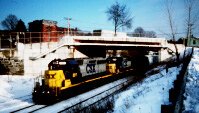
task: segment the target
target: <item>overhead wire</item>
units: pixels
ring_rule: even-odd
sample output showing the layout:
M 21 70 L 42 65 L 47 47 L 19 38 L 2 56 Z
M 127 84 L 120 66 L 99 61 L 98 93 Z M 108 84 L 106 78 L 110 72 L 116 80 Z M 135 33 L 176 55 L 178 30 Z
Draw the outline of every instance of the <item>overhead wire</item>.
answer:
M 92 31 L 98 29 L 109 29 L 112 27 L 103 27 L 106 26 L 108 25 L 104 23 L 94 22 L 86 21 L 72 18 L 72 20 L 70 21 L 75 22 L 79 24 L 85 24 L 82 26 L 80 26 L 86 29 L 90 29 L 89 30 L 85 30 L 81 28 L 82 31 Z M 170 35 L 169 31 L 170 29 L 165 26 L 156 26 L 158 27 L 152 26 L 147 26 L 145 27 L 141 27 L 144 29 L 152 29 L 150 30 L 145 30 L 148 31 L 153 31 L 157 33 L 155 34 L 158 36 L 164 36 L 171 37 L 168 35 Z M 185 32 L 176 32 L 175 35 L 184 35 L 187 33 Z M 128 33 L 133 33 L 134 30 L 130 29 L 132 30 L 123 30 Z M 71 28 L 72 27 L 80 28 L 77 26 L 73 26 L 75 25 L 71 24 Z M 102 26 L 102 27 L 98 27 L 98 26 Z M 168 30 L 165 30 L 166 28 Z M 168 32 L 163 32 L 166 31 Z M 159 33 L 156 32 L 161 32 Z M 164 30 L 162 30 L 163 28 Z M 198 34 L 197 32 L 196 34 Z M 96 26 L 93 26 L 94 25 Z

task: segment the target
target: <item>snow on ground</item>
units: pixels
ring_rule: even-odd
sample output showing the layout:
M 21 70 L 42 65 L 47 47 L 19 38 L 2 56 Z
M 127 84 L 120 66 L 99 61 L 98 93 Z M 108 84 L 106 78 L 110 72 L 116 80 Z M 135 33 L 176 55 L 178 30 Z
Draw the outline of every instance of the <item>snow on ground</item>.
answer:
M 3 99 L 10 98 L 17 98 L 21 97 L 25 95 L 30 95 L 32 91 L 32 89 L 34 86 L 34 77 L 30 76 L 18 76 L 4 75 L 0 75 L 0 96 L 3 96 L 1 97 L 0 98 L 5 98 Z M 0 99 L 1 102 L 3 100 L 1 99 Z
M 130 79 L 134 78 L 132 77 L 126 77 L 128 78 L 124 78 L 113 82 L 102 86 L 92 90 L 79 95 L 75 97 L 70 98 L 55 104 L 51 106 L 49 106 L 43 109 L 36 112 L 37 113 L 43 113 L 45 112 L 50 113 L 54 113 L 61 110 L 65 109 L 66 107 L 70 107 L 82 101 L 83 103 L 79 106 L 84 107 L 85 107 L 92 104 L 93 103 L 101 99 L 102 98 L 106 97 L 108 95 L 112 94 L 117 89 L 113 88 L 117 86 L 118 88 L 118 89 L 123 86 L 118 87 L 119 85 L 124 82 L 129 80 Z M 92 98 L 92 100 L 88 98 L 94 97 L 93 96 L 97 95 L 96 97 Z M 108 89 L 112 89 L 108 91 L 107 91 Z
M 196 48 L 195 47 L 193 56 L 189 64 L 188 69 L 187 81 L 186 82 L 185 92 L 184 96 L 185 96 L 184 104 L 185 108 L 184 112 L 193 113 L 199 113 L 199 48 Z
M 163 70 L 159 73 L 147 78 L 141 83 L 134 85 L 128 90 L 118 95 L 118 97 L 115 102 L 114 112 L 127 112 L 132 113 L 130 112 L 141 113 L 150 113 L 148 112 L 155 113 L 159 113 L 161 104 L 168 103 L 168 90 L 172 87 L 172 83 L 176 78 L 176 76 L 181 68 L 182 67 L 178 68 L 174 67 L 170 68 L 168 73 L 166 75 L 166 71 L 165 69 Z M 16 98 L 31 94 L 33 86 L 34 86 L 34 77 L 28 76 L 9 76 L 3 75 L 5 76 L 0 76 L 0 108 L 2 108 L 6 109 L 6 106 L 1 106 L 1 102 L 2 103 L 9 100 L 17 100 Z M 26 105 L 31 103 L 24 102 L 20 101 L 14 103 L 17 104 L 22 104 L 26 103 Z M 163 67 L 159 67 L 160 70 Z
M 121 93 L 115 97 L 114 109 L 114 113 L 160 113 L 161 111 L 161 104 L 164 104 L 169 103 L 169 89 L 173 87 L 173 82 L 176 78 L 176 75 L 178 75 L 180 70 L 181 70 L 181 66 L 178 68 L 174 67 L 169 69 L 168 73 L 167 74 L 165 69 L 163 70 L 159 73 L 145 79 L 142 83 L 138 83 L 134 85 L 127 90 Z
M 169 94 L 169 90 L 172 86 L 173 87 L 172 83 L 176 78 L 176 76 L 181 68 L 181 65 L 179 68 L 175 67 L 171 68 L 169 68 L 169 72 L 167 74 L 165 69 L 161 67 L 157 67 L 156 70 L 161 69 L 160 73 L 154 75 L 145 79 L 142 83 L 138 83 L 132 86 L 127 90 L 115 96 L 114 108 L 114 112 L 117 113 L 123 112 L 132 113 L 160 113 L 161 105 L 162 104 L 166 104 L 170 101 L 168 100 Z M 16 100 L 14 104 L 16 105 L 21 104 L 32 104 L 31 102 L 25 101 L 19 101 L 22 99 L 18 99 L 26 95 L 30 95 L 33 89 L 35 77 L 33 76 L 16 76 L 0 75 L 0 112 L 2 112 L 2 108 L 6 109 L 6 105 L 8 104 L 2 104 L 9 101 Z M 189 76 L 187 85 L 186 92 L 187 97 L 184 103 L 187 111 L 194 110 L 197 112 L 199 108 L 199 94 L 198 96 L 199 90 L 198 91 L 199 85 L 199 80 L 198 82 L 199 73 L 199 57 L 199 49 L 196 49 L 193 57 L 190 64 L 189 65 Z M 196 103 L 193 106 L 192 103 Z
M 32 88 L 33 90 L 34 84 L 34 78 L 36 77 L 30 76 L 18 76 L 4 75 L 0 75 L 0 113 L 3 112 L 7 109 L 11 109 L 18 106 L 18 107 L 31 104 L 33 103 L 29 100 L 25 101 L 22 100 L 25 99 L 31 98 Z
M 166 103 L 168 103 L 168 91 L 172 86 L 172 81 L 175 80 L 176 76 L 181 68 L 182 67 L 178 68 L 174 67 L 170 68 L 168 73 L 166 75 L 166 70 L 163 70 L 159 73 L 147 78 L 141 83 L 133 85 L 130 89 L 118 95 L 119 99 L 118 97 L 115 102 L 114 112 L 127 112 L 132 113 L 130 112 L 143 113 L 150 113 L 148 112 L 155 113 L 159 113 L 161 104 Z M 7 111 L 6 110 L 6 106 L 1 106 L 1 103 L 5 102 L 9 100 L 19 100 L 21 100 L 16 98 L 18 98 L 26 95 L 30 95 L 32 91 L 32 89 L 34 85 L 34 77 L 28 76 L 10 76 L 2 75 L 4 76 L 0 76 L 0 108 L 5 108 L 1 110 Z M 30 102 L 15 101 L 15 105 L 19 104 L 24 105 L 31 104 L 31 102 L 29 103 Z M 160 66 L 159 69 L 161 68 Z
M 178 74 L 182 67 L 183 66 L 177 67 L 173 67 L 169 69 L 168 73 L 166 73 L 166 69 L 163 68 L 166 66 L 164 66 L 160 67 L 154 68 L 154 70 L 159 70 L 157 69 L 163 70 L 159 73 L 145 79 L 142 83 L 138 83 L 134 85 L 127 90 L 119 94 L 115 97 L 114 109 L 113 113 L 160 113 L 161 111 L 161 105 L 164 104 L 168 104 L 169 102 L 169 91 L 173 86 L 173 82 Z M 192 79 L 196 79 L 196 76 L 199 77 L 199 60 L 197 60 L 199 56 L 199 50 L 198 48 L 198 53 L 193 56 L 196 58 L 192 58 L 192 63 L 194 64 L 198 64 L 197 67 L 195 65 L 195 72 L 193 72 L 193 75 L 195 75 Z M 197 96 L 193 98 L 189 97 L 188 98 L 189 101 L 195 102 L 196 98 L 199 100 L 199 90 L 192 90 L 194 89 L 190 90 Z M 187 55 L 191 53 L 191 48 L 187 48 L 186 55 Z M 182 51 L 179 58 L 183 58 L 184 51 L 183 53 Z M 199 105 L 195 105 L 195 109 L 199 109 Z M 194 70 L 192 69 L 194 68 L 189 66 L 188 70 Z M 195 81 L 196 84 L 199 84 L 199 81 Z M 190 103 L 187 105 L 191 105 Z M 199 103 L 199 101 L 196 102 Z

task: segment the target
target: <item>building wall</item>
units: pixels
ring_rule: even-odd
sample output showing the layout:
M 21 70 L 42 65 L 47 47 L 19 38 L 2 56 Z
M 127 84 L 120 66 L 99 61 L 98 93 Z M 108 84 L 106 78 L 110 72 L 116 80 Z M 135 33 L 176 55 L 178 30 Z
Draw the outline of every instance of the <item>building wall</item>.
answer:
M 40 31 L 44 33 L 42 33 L 43 35 L 42 42 L 57 42 L 58 41 L 57 36 L 57 32 L 56 34 L 57 30 L 57 22 L 55 21 L 43 20 L 42 23 L 42 31 Z
M 34 21 L 29 23 L 29 31 L 32 32 L 33 32 L 31 38 L 32 38 L 32 42 L 56 42 L 58 41 L 57 32 L 57 23 L 56 21 L 46 20 L 36 20 Z
M 26 36 L 31 38 L 30 40 L 32 41 L 29 41 L 34 43 L 39 42 L 57 42 L 59 39 L 60 38 L 68 34 L 72 36 L 75 35 L 79 34 L 77 33 L 78 29 L 76 28 L 70 28 L 68 31 L 68 28 L 60 27 L 57 26 L 57 22 L 56 21 L 48 20 L 36 20 L 34 21 L 29 23 L 29 30 L 31 33 L 31 37 L 28 33 Z
M 199 47 L 199 39 L 197 38 L 189 38 L 188 41 L 188 43 L 185 39 L 185 43 L 187 43 L 187 46 L 190 47 Z

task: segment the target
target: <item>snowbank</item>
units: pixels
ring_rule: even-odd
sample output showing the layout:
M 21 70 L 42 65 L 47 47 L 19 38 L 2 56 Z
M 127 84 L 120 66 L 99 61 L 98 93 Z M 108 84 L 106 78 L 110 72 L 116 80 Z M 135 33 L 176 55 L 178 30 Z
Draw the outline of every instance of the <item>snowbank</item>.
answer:
M 194 51 L 193 55 L 188 67 L 188 72 L 186 84 L 184 96 L 185 96 L 184 104 L 185 110 L 183 112 L 195 113 L 199 113 L 199 48 L 195 48 Z
M 30 76 L 17 76 L 5 75 L 1 75 L 0 78 L 0 103 L 10 100 L 11 100 L 22 97 L 27 95 L 31 95 L 33 87 L 34 87 L 34 77 Z
M 178 68 L 174 67 L 169 69 L 169 71 L 167 74 L 165 69 L 163 70 L 159 73 L 145 79 L 142 83 L 138 83 L 134 85 L 128 90 L 121 93 L 115 97 L 114 112 L 115 113 L 160 113 L 161 111 L 161 104 L 165 104 L 169 103 L 169 89 L 173 87 L 173 82 L 176 78 L 176 75 L 178 75 L 180 70 L 181 70 L 181 66 Z

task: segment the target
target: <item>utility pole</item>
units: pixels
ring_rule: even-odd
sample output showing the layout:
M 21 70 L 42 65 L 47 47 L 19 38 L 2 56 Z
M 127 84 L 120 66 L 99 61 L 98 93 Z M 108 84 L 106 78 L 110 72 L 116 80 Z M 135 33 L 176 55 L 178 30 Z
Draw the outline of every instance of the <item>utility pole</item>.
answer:
M 65 18 L 67 20 L 68 28 L 68 36 L 69 34 L 70 24 L 70 20 L 72 20 L 72 18 L 67 18 L 69 17 Z
M 188 46 L 192 45 L 191 44 L 190 41 L 192 37 L 192 28 L 193 24 L 190 23 L 188 26 Z
M 12 56 L 12 39 L 11 34 L 9 34 L 10 36 L 10 40 L 9 38 L 10 44 L 10 59 Z

